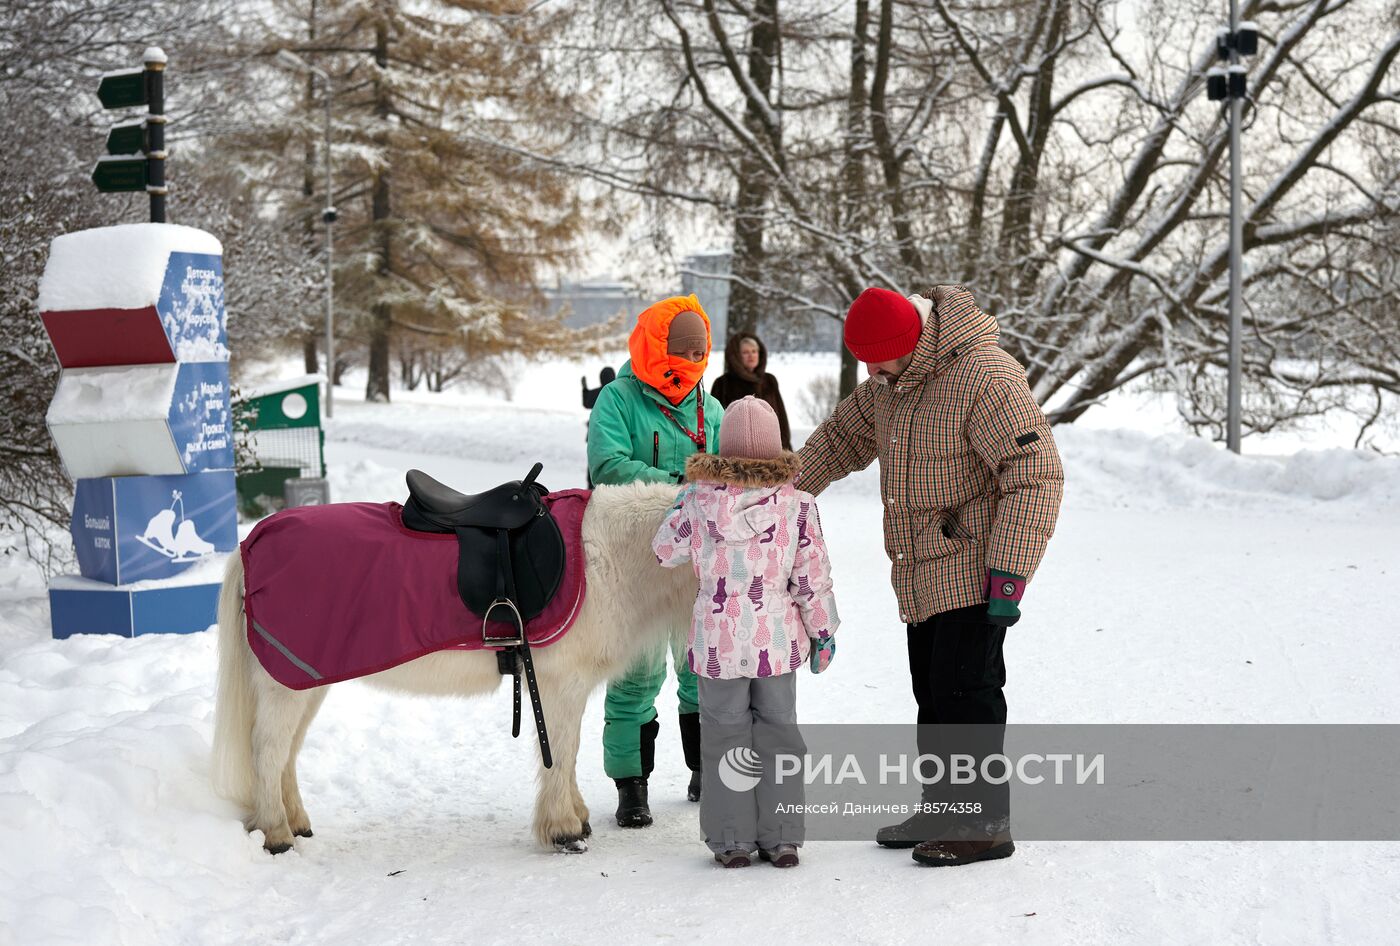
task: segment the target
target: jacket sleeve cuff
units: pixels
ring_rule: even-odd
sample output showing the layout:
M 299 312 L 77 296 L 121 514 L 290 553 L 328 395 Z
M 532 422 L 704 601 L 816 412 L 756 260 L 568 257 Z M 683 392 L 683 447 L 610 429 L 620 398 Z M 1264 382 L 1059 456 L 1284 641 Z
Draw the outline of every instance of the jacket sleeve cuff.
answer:
M 1008 572 L 996 569 L 988 569 L 985 590 L 988 602 L 988 622 L 1008 626 L 1017 622 L 1021 616 L 1019 606 L 1026 587 L 1026 579 Z

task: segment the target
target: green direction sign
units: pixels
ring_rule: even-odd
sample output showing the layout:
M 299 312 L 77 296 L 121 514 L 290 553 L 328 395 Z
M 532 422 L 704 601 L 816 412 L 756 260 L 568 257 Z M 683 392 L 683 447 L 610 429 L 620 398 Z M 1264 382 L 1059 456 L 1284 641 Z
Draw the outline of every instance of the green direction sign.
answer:
M 147 185 L 147 160 L 143 157 L 105 157 L 99 159 L 93 171 L 92 179 L 98 190 L 102 193 L 144 191 Z
M 145 151 L 145 121 L 139 121 L 112 126 L 107 137 L 106 146 L 109 154 L 118 155 L 127 155 L 141 153 Z
M 98 96 L 104 108 L 111 109 L 137 106 L 148 104 L 144 69 L 131 69 L 107 73 L 101 77 L 98 92 Z

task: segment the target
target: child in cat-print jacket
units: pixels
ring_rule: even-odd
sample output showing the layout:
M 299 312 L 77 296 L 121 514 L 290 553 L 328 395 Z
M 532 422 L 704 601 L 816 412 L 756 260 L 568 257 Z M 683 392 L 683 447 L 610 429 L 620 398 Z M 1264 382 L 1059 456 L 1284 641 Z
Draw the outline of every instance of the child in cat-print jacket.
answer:
M 687 487 L 652 542 L 660 564 L 672 568 L 690 562 L 700 581 L 688 641 L 688 661 L 698 677 L 702 761 L 701 826 L 716 860 L 727 867 L 748 866 L 754 853 L 778 866 L 796 866 L 803 833 L 801 779 L 787 779 L 780 785 L 762 777 L 751 791 L 736 791 L 730 783 L 745 784 L 744 778 L 724 779 L 724 772 L 774 773 L 773 755 L 805 753 L 795 720 L 796 672 L 807 662 L 819 673 L 834 655 L 834 636 L 839 624 L 826 551 L 814 498 L 792 485 L 799 466 L 795 453 L 782 450 L 778 419 L 767 402 L 748 396 L 728 407 L 721 425 L 719 454 L 695 454 L 686 461 Z

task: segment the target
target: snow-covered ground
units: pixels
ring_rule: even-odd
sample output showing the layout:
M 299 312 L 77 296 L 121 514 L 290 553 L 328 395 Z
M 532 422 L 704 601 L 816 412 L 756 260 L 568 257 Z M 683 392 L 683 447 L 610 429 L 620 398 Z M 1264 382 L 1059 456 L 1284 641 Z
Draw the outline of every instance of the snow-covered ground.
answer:
M 579 784 L 594 813 L 592 851 L 579 857 L 541 853 L 528 838 L 534 750 L 509 736 L 509 696 L 473 701 L 396 699 L 353 683 L 336 687 L 313 726 L 298 768 L 316 835 L 275 859 L 241 829 L 239 810 L 214 795 L 208 782 L 215 636 L 50 639 L 42 579 L 18 553 L 0 555 L 0 943 L 641 943 L 779 939 L 810 943 L 1390 943 L 1399 924 L 1400 845 L 1383 843 L 1022 843 L 1011 860 L 951 870 L 920 869 L 903 853 L 854 842 L 809 842 L 798 870 L 717 871 L 698 837 L 695 806 L 686 803 L 672 685 L 664 690 L 652 829 L 625 832 L 610 823 L 615 794 L 601 767 L 601 693 L 587 712 Z M 1060 527 L 1006 646 L 1013 722 L 1400 722 L 1400 622 L 1392 608 L 1400 565 L 1400 460 L 1338 449 L 1346 434 L 1308 441 L 1326 449 L 1237 457 L 1162 427 L 1150 409 L 1111 405 L 1122 422 L 1056 431 L 1069 478 Z M 537 458 L 551 489 L 582 484 L 585 450 L 577 381 L 603 361 L 521 366 L 512 403 L 483 393 L 400 394 L 392 406 L 360 403 L 354 386 L 340 390 L 326 445 L 335 500 L 401 499 L 403 470 L 414 466 L 469 490 L 518 476 Z M 827 675 L 801 677 L 801 718 L 807 722 L 910 721 L 912 710 L 899 625 L 880 541 L 878 483 L 872 469 L 835 485 L 820 499 L 844 621 L 840 655 Z M 835 369 L 834 357 L 776 358 L 799 440 L 810 429 L 796 407 L 806 376 Z

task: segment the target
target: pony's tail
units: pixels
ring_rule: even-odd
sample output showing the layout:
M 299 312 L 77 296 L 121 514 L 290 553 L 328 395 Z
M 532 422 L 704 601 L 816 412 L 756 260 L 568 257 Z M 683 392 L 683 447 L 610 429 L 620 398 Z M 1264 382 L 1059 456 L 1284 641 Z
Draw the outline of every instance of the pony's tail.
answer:
M 214 789 L 225 798 L 251 806 L 253 791 L 252 734 L 254 719 L 254 697 L 249 678 L 251 652 L 247 646 L 243 615 L 243 568 L 240 554 L 236 551 L 229 557 L 219 599 L 218 614 L 219 655 L 212 765 Z

